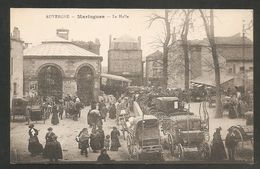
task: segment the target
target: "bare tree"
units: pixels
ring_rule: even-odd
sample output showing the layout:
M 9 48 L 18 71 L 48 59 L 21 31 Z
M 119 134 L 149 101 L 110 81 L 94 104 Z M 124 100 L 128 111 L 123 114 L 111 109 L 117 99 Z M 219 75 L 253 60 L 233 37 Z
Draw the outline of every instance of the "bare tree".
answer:
M 161 44 L 162 42 L 163 52 L 163 88 L 167 88 L 168 78 L 168 56 L 170 45 L 172 43 L 170 43 L 172 35 L 171 28 L 171 24 L 173 17 L 174 13 L 170 13 L 172 12 L 168 9 L 165 9 L 164 14 L 164 16 L 161 16 L 157 14 L 153 14 L 150 16 L 149 17 L 149 27 L 151 27 L 151 26 L 155 21 L 159 20 L 163 21 L 164 29 L 164 31 L 165 35 L 163 40 L 160 40 Z
M 215 117 L 218 118 L 224 117 L 223 116 L 222 106 L 221 99 L 221 95 L 220 76 L 220 68 L 219 64 L 218 55 L 215 42 L 214 31 L 214 20 L 213 11 L 211 8 L 210 13 L 210 19 L 209 21 L 205 13 L 201 10 L 199 10 L 203 21 L 207 37 L 210 45 L 213 61 L 214 68 L 215 72 L 215 76 L 216 92 L 216 112 Z
M 182 11 L 184 15 L 183 28 L 182 26 L 181 35 L 182 45 L 184 56 L 184 60 L 185 78 L 185 90 L 188 90 L 189 88 L 189 81 L 190 77 L 189 68 L 190 63 L 189 60 L 189 51 L 188 42 L 188 38 L 187 38 L 191 21 L 191 17 L 194 10 L 192 9 L 183 9 Z

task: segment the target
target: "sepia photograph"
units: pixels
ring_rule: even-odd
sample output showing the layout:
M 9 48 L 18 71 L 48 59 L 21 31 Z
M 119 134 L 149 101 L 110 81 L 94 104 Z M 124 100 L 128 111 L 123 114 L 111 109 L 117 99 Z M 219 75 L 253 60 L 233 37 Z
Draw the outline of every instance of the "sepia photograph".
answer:
M 254 164 L 254 77 L 253 9 L 143 9 L 79 8 L 11 8 L 10 15 L 10 164 L 99 164 L 136 163 L 140 164 L 193 163 L 205 164 L 214 163 L 224 164 L 229 163 Z

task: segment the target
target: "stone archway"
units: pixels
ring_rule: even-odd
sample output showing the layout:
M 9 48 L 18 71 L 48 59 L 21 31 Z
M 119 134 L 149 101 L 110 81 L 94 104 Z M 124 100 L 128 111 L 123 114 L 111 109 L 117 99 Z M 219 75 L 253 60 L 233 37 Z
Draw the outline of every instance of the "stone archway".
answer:
M 84 65 L 78 69 L 76 77 L 77 79 L 77 95 L 84 104 L 89 105 L 94 99 L 94 73 L 93 69 L 89 66 L 88 65 Z
M 46 65 L 41 68 L 38 73 L 38 95 L 44 97 L 49 97 L 51 96 L 60 99 L 62 98 L 63 90 L 63 80 L 62 73 L 60 70 L 60 69 L 53 65 Z

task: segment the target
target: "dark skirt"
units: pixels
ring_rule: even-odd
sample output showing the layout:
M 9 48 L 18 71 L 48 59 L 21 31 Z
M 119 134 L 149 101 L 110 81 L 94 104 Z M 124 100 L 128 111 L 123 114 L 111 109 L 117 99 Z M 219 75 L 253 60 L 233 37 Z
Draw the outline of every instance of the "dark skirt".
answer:
M 34 141 L 29 141 L 28 150 L 31 154 L 39 154 L 43 152 L 43 147 L 41 143 L 39 142 L 37 136 L 35 140 L 34 138 Z M 32 140 L 31 138 L 30 140 Z
M 214 143 L 211 148 L 211 159 L 214 160 L 225 160 L 227 158 L 224 146 L 225 145 L 221 142 L 222 143 Z
M 44 152 L 44 157 L 51 159 L 61 159 L 63 158 L 61 146 L 59 142 L 50 142 L 46 144 Z
M 91 147 L 93 151 L 98 150 L 102 149 L 101 148 L 100 141 L 98 137 L 96 136 L 91 138 L 90 139 L 90 147 Z
M 110 150 L 113 151 L 117 151 L 120 146 L 121 148 L 121 145 L 118 138 L 115 138 L 111 139 L 111 146 Z
M 53 113 L 52 117 L 51 122 L 53 125 L 57 125 L 59 123 L 58 114 L 57 112 L 53 112 Z

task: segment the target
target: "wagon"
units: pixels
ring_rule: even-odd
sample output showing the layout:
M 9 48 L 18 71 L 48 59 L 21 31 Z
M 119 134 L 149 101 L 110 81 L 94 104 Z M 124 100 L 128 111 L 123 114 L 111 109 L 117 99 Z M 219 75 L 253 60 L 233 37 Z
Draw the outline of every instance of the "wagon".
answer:
M 46 118 L 47 120 L 47 113 L 40 103 L 36 104 L 33 104 L 28 106 L 27 109 L 28 119 L 28 123 L 29 125 L 30 121 L 35 121 L 37 123 L 39 121 L 43 121 L 44 125 L 45 123 Z
M 250 153 L 253 158 L 253 154 L 254 136 L 253 118 L 253 112 L 250 111 L 245 114 L 246 118 L 246 125 L 235 125 L 230 127 L 230 128 L 233 132 L 235 135 L 236 140 L 238 144 L 236 146 L 237 155 L 238 154 L 246 151 Z
M 165 117 L 175 116 L 177 115 L 190 114 L 194 114 L 190 112 L 185 108 L 184 107 L 184 102 L 182 102 L 176 97 L 158 97 L 153 99 L 153 105 L 150 109 L 150 114 L 152 114 L 159 118 L 160 120 Z
M 182 115 L 174 116 L 167 118 L 163 119 L 162 124 L 162 129 L 165 134 L 168 138 L 168 145 L 171 155 L 181 160 L 185 159 L 185 154 L 188 153 L 195 152 L 199 153 L 200 156 L 202 160 L 206 160 L 210 158 L 210 154 L 211 154 L 209 143 L 208 144 L 209 138 L 209 133 L 207 128 L 205 128 L 205 125 L 202 125 L 200 116 L 191 115 L 187 114 L 188 115 Z
M 127 142 L 127 146 L 130 157 L 135 159 L 136 160 L 163 160 L 163 156 L 161 143 L 160 138 L 159 123 L 158 119 L 154 116 L 150 115 L 144 115 L 143 117 L 141 116 L 135 117 L 131 123 L 128 129 Z
M 23 116 L 27 121 L 28 115 L 27 108 L 28 104 L 28 100 L 27 100 L 23 98 L 13 98 L 12 101 L 11 115 L 12 115 L 14 121 L 16 115 L 17 116 Z

